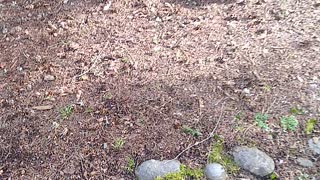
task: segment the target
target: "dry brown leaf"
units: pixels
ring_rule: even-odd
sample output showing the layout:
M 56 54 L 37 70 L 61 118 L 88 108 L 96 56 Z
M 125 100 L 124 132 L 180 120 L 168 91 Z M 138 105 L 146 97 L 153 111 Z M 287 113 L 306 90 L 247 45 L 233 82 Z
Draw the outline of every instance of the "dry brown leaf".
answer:
M 45 105 L 41 106 L 36 106 L 32 107 L 32 109 L 39 110 L 49 110 L 53 108 L 53 105 Z

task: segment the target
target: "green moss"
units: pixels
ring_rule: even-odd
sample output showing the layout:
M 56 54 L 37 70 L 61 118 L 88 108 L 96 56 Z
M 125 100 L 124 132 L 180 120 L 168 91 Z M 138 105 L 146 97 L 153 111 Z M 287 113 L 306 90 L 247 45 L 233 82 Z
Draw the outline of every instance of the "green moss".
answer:
M 289 112 L 294 115 L 301 115 L 305 114 L 304 110 L 300 108 L 294 107 L 292 108 L 291 108 Z
M 269 180 L 274 180 L 278 179 L 278 177 L 274 172 L 269 176 Z
M 175 173 L 170 173 L 166 175 L 163 177 L 157 177 L 156 180 L 185 180 L 191 178 L 191 179 L 200 180 L 203 176 L 203 170 L 199 168 L 200 169 L 193 169 L 189 168 L 184 165 L 181 165 L 180 167 L 180 171 Z
M 214 143 L 210 152 L 208 156 L 208 162 L 211 163 L 218 163 L 222 165 L 226 170 L 229 173 L 233 174 L 238 172 L 239 170 L 239 168 L 231 158 L 227 155 L 223 153 L 223 142 L 221 139 L 217 139 L 217 142 Z
M 305 124 L 305 129 L 304 130 L 307 135 L 311 134 L 312 133 L 317 122 L 317 120 L 313 119 L 309 119 Z

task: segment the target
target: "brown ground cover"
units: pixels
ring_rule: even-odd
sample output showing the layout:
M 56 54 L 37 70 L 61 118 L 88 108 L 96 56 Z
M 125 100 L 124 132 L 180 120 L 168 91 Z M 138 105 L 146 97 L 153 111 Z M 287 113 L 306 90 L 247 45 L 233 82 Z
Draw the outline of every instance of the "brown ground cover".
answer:
M 272 157 L 276 164 L 276 174 L 282 179 L 293 179 L 304 173 L 319 178 L 319 158 L 306 149 L 308 139 L 319 134 L 319 125 L 315 126 L 313 134 L 307 136 L 304 132 L 305 122 L 311 118 L 319 119 L 320 84 L 320 3 L 315 1 L 287 1 L 259 0 L 218 1 L 200 0 L 196 1 L 178 0 L 114 0 L 110 1 L 92 0 L 24 0 L 18 1 L 0 0 L 0 179 L 58 179 L 62 178 L 83 179 L 134 179 L 134 173 L 128 169 L 128 160 L 133 159 L 136 165 L 147 159 L 171 159 L 188 146 L 207 137 L 215 126 L 222 111 L 221 122 L 214 133 L 224 139 L 225 152 L 229 152 L 236 145 L 255 145 Z M 209 140 L 191 149 L 182 155 L 179 160 L 190 167 L 202 167 L 206 162 L 213 140 Z M 290 109 L 303 109 L 295 117 L 300 121 L 297 130 L 284 132 L 280 125 L 280 117 L 289 115 Z M 269 114 L 269 133 L 255 125 L 254 116 L 259 112 Z M 297 166 L 296 157 L 306 157 L 315 161 L 315 167 L 307 169 Z M 202 133 L 201 137 L 194 137 L 181 131 L 185 125 Z M 243 170 L 230 178 L 254 178 Z

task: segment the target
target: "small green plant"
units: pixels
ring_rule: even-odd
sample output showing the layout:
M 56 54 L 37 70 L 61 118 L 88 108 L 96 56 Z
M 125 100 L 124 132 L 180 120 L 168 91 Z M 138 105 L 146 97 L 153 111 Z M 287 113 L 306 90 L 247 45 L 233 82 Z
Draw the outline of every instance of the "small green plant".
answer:
M 243 114 L 244 113 L 240 112 L 235 115 L 235 119 L 239 121 L 240 119 L 241 121 L 241 119 L 243 115 Z
M 187 134 L 189 134 L 195 137 L 198 137 L 202 135 L 199 131 L 193 129 L 187 126 L 183 126 L 182 129 L 183 132 Z
M 265 92 L 270 92 L 271 90 L 271 86 L 267 85 L 265 85 L 264 84 L 263 89 Z
M 296 116 L 291 115 L 289 116 L 285 116 L 280 118 L 281 127 L 286 131 L 286 130 L 290 130 L 291 131 L 295 130 L 298 125 L 298 120 L 294 117 Z
M 269 128 L 267 124 L 266 123 L 268 119 L 268 115 L 266 114 L 260 113 L 256 113 L 255 118 L 254 116 L 254 120 L 258 127 L 259 127 L 264 130 L 268 130 Z
M 303 109 L 295 107 L 294 107 L 290 109 L 290 113 L 294 115 L 303 115 L 305 113 Z
M 157 177 L 156 180 L 184 180 L 189 179 L 200 180 L 203 176 L 203 170 L 199 168 L 200 169 L 193 169 L 189 168 L 184 165 L 181 165 L 180 167 L 180 171 L 175 173 L 171 173 L 167 174 L 163 177 Z
M 122 138 L 117 138 L 112 145 L 112 147 L 116 149 L 116 150 L 120 150 L 123 146 L 125 142 Z
M 274 172 L 270 174 L 269 179 L 270 180 L 274 180 L 278 179 L 278 177 Z
M 317 121 L 314 119 L 311 119 L 307 120 L 307 121 L 305 125 L 305 129 L 304 130 L 307 135 L 311 134 L 313 132 L 314 128 L 315 124 L 316 126 Z
M 130 62 L 128 61 L 130 60 L 126 57 L 125 57 L 121 59 L 121 62 L 126 63 Z
M 66 106 L 60 109 L 60 115 L 62 119 L 66 119 L 67 118 L 71 116 L 69 115 L 71 115 L 73 111 L 73 107 L 69 105 Z
M 131 173 L 134 171 L 135 167 L 135 163 L 134 159 L 130 157 L 130 158 L 127 159 L 127 163 L 126 170 Z
M 226 156 L 223 152 L 223 141 L 220 139 L 216 139 L 218 140 L 214 143 L 208 156 L 208 163 L 217 163 L 221 164 L 225 169 L 226 167 L 227 172 L 233 174 L 239 171 L 239 168 L 232 159 L 232 158 L 227 155 Z

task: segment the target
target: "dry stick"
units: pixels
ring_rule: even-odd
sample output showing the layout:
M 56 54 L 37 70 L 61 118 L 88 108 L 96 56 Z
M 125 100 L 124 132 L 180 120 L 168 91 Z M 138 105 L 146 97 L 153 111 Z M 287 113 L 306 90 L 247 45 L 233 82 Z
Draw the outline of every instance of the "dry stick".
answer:
M 78 75 L 75 75 L 72 79 L 72 81 L 75 81 L 77 78 L 87 74 L 88 73 L 94 68 L 99 60 L 101 60 L 101 54 L 98 54 L 98 55 L 93 58 L 95 58 L 91 66 L 85 71 Z
M 194 144 L 189 146 L 178 154 L 173 160 L 177 159 L 178 158 L 184 153 L 193 147 L 198 145 L 210 139 L 214 136 L 214 132 L 215 132 L 219 125 L 224 111 L 223 112 L 224 108 L 224 105 L 225 101 L 224 103 L 223 101 L 222 106 L 219 118 L 215 127 L 209 135 L 209 136 L 202 140 L 198 142 L 194 143 Z

